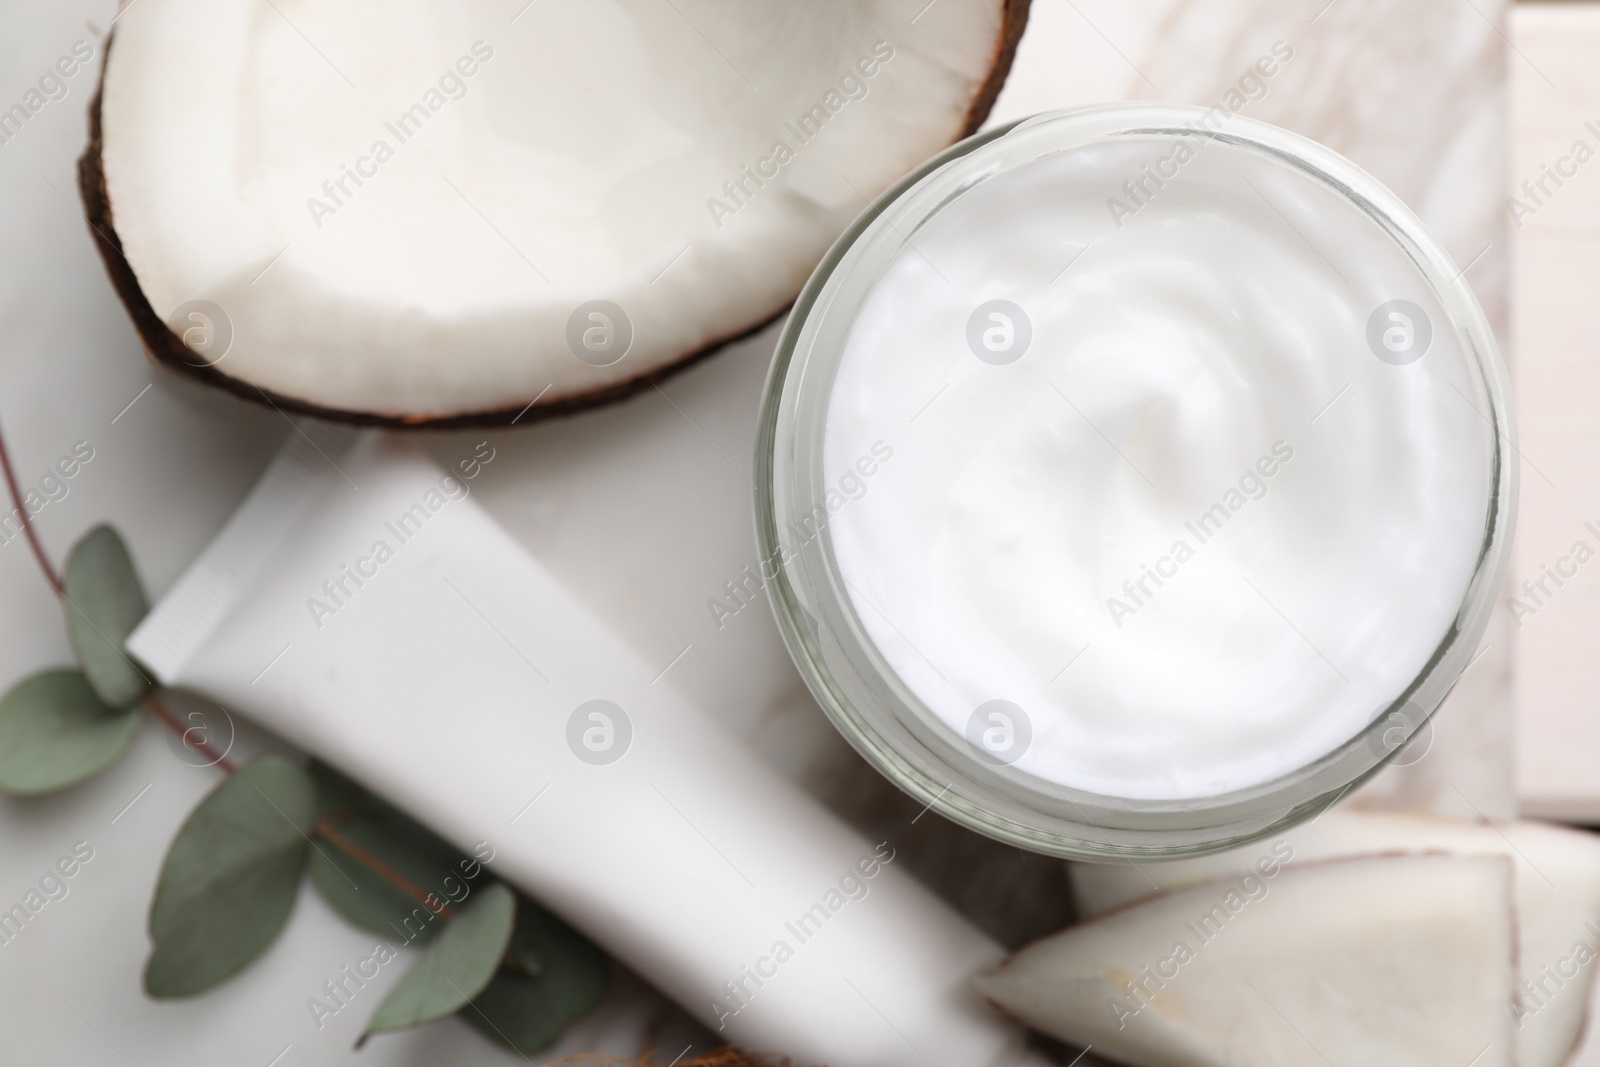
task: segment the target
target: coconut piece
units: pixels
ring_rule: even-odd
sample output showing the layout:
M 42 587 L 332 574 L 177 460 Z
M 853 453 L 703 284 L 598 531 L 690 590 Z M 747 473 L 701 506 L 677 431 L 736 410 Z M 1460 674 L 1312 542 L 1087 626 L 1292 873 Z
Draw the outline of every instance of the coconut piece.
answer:
M 1247 897 L 1233 880 L 1207 883 L 1155 897 L 1033 943 L 978 982 L 985 995 L 1032 1027 L 1138 1067 L 1324 1067 L 1330 1064 L 1382 1064 L 1386 1067 L 1509 1067 L 1514 1063 L 1512 1019 L 1504 1007 L 1513 985 L 1511 867 L 1504 858 L 1434 856 L 1357 858 L 1287 869 Z
M 156 359 L 240 395 L 295 410 L 373 424 L 519 422 L 620 398 L 778 315 L 792 300 L 823 252 L 869 200 L 938 150 L 977 128 L 997 96 L 1025 22 L 1028 0 L 988 0 L 930 5 L 918 0 L 753 5 L 735 0 L 601 0 L 551 5 L 488 0 L 367 0 L 333 5 L 301 0 L 145 0 L 124 6 L 107 59 L 79 177 L 89 216 L 115 284 Z
M 1567 1061 L 1583 1032 L 1600 949 L 1600 839 L 1593 834 L 1525 820 L 1490 826 L 1428 816 L 1335 809 L 1276 838 L 1213 855 L 1168 863 L 1072 865 L 1072 880 L 1079 916 L 1092 916 L 1156 893 L 1219 878 L 1275 879 L 1281 865 L 1363 855 L 1436 852 L 1465 856 L 1500 855 L 1514 862 L 1519 971 L 1518 997 L 1507 1009 L 1518 1022 L 1518 1061 L 1522 1067 L 1558 1067 Z

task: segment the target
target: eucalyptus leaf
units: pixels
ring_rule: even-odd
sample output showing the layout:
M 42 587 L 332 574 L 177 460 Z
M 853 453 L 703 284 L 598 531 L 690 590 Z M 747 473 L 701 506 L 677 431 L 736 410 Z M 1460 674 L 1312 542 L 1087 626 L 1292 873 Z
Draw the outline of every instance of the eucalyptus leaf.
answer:
M 322 894 L 346 919 L 363 928 L 418 945 L 429 941 L 445 924 L 439 909 L 467 897 L 485 876 L 482 865 L 384 801 L 323 764 L 313 763 L 310 770 L 317 785 L 318 816 L 323 830 L 319 849 L 309 857 L 312 880 Z
M 108 767 L 125 750 L 139 723 L 138 710 L 119 711 L 103 703 L 80 671 L 59 669 L 38 673 L 18 683 L 0 702 L 0 791 L 21 795 L 42 794 L 70 786 Z
M 96 526 L 75 545 L 67 563 L 64 592 L 69 633 L 80 664 L 90 684 L 105 703 L 116 708 L 127 707 L 141 698 L 151 683 L 123 651 L 123 643 L 146 614 L 149 606 L 127 549 L 119 535 L 109 525 Z
M 315 786 L 305 770 L 283 757 L 267 756 L 244 767 L 213 790 L 190 815 L 167 852 L 150 915 L 150 933 L 155 944 L 145 972 L 145 990 L 154 997 L 185 997 L 207 990 L 243 969 L 276 938 L 293 908 L 315 811 Z
M 505 963 L 490 983 L 460 1015 L 487 1036 L 528 1057 L 551 1045 L 566 1025 L 593 1008 L 603 996 L 609 970 L 605 953 L 527 897 L 519 897 L 516 928 L 507 951 Z
M 495 976 L 516 924 L 516 896 L 502 883 L 494 882 L 472 894 L 449 925 L 420 953 L 419 959 L 390 992 L 371 1020 L 361 1040 L 373 1034 L 419 1025 L 453 1014 L 483 990 Z

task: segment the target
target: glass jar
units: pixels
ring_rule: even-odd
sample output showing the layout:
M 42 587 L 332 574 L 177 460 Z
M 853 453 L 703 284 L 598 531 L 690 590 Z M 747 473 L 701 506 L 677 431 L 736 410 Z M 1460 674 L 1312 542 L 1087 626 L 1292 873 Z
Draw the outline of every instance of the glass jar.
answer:
M 757 524 L 767 585 L 787 647 L 812 692 L 838 729 L 873 766 L 930 809 L 988 836 L 1032 851 L 1084 859 L 1179 857 L 1232 847 L 1312 817 L 1376 772 L 1425 725 L 1468 663 L 1485 629 L 1508 563 L 1517 483 L 1507 378 L 1487 322 L 1460 270 L 1396 195 L 1337 153 L 1287 131 L 1220 111 L 1161 105 L 1109 105 L 1045 114 L 967 139 L 922 166 L 877 200 L 837 241 L 802 291 L 781 336 L 765 394 L 757 456 Z M 904 573 L 908 589 L 925 577 L 938 600 L 940 576 L 920 573 L 891 545 L 874 560 L 852 546 L 856 584 L 840 563 L 841 531 L 871 507 L 882 518 L 895 497 L 890 468 L 906 473 L 944 436 L 991 432 L 962 421 L 962 390 L 1010 359 L 982 348 L 1011 345 L 1021 328 L 1037 361 L 1102 359 L 1089 349 L 1057 359 L 1050 346 L 1078 344 L 1072 324 L 1091 312 L 1090 294 L 1128 310 L 1129 327 L 1158 282 L 1146 259 L 1204 279 L 1208 246 L 1183 243 L 1196 226 L 1261 254 L 1228 266 L 1241 291 L 1265 295 L 1257 312 L 1270 314 L 1278 254 L 1301 257 L 1311 278 L 1324 274 L 1312 251 L 1337 275 L 1310 308 L 1284 306 L 1279 317 L 1286 337 L 1303 321 L 1309 344 L 1352 371 L 1351 413 L 1296 419 L 1307 455 L 1379 457 L 1391 434 L 1418 463 L 1445 452 L 1471 453 L 1445 515 L 1418 535 L 1460 547 L 1458 570 L 1394 541 L 1381 503 L 1366 504 L 1359 483 L 1337 489 L 1373 515 L 1346 524 L 1330 551 L 1393 565 L 1396 550 L 1412 561 L 1396 572 L 1441 589 L 1438 633 L 1424 633 L 1426 653 L 1339 737 L 1263 779 L 1217 788 L 1084 788 L 1063 771 L 1094 745 L 1039 746 L 1027 759 L 994 758 L 958 717 L 968 705 L 1010 739 L 1012 703 L 950 695 L 911 659 L 910 628 L 930 647 L 958 647 L 926 617 L 890 618 L 859 587 L 877 569 Z M 847 356 L 871 370 L 849 376 L 849 404 L 873 408 L 877 388 L 898 436 L 871 504 L 856 503 L 848 487 L 865 484 L 863 474 L 841 483 L 838 454 L 828 459 L 828 434 L 846 435 L 834 394 Z M 1066 274 L 1072 250 L 1137 268 L 1105 271 L 1066 305 L 1059 298 L 1032 324 L 1021 307 L 1049 289 L 1042 277 L 1008 289 L 1012 258 L 1001 235 L 986 249 L 984 235 L 1028 231 L 1060 246 Z M 1431 348 L 1435 355 L 1430 401 L 1445 415 L 1362 401 L 1364 375 L 1404 372 Z M 892 317 L 927 341 L 925 360 L 916 344 L 882 357 L 854 332 L 866 309 L 882 325 L 884 293 L 901 293 Z M 1126 583 L 1131 600 L 1110 589 L 1110 618 L 1067 620 L 1061 628 L 1128 642 L 1115 601 L 1131 608 L 1157 587 Z M 1105 192 L 1105 213 L 1052 207 L 1005 191 L 1058 167 L 1063 200 L 1094 204 Z M 1241 397 L 1268 397 L 1294 374 L 1259 363 L 1247 364 L 1231 385 Z M 950 289 L 884 281 L 913 255 L 925 260 Z M 1323 658 L 1351 692 L 1380 684 L 1368 663 Z M 959 228 L 1003 278 L 963 274 L 969 263 L 950 254 Z M 1399 593 L 1373 610 L 1370 625 L 1406 628 L 1407 599 Z M 1239 311 L 1224 300 L 1195 313 L 1219 317 L 1188 332 L 1238 329 Z M 1110 516 L 1098 531 L 1078 508 L 1080 529 L 1116 554 L 1124 535 Z M 1112 698 L 1147 684 L 1142 674 L 1101 665 Z M 1103 432 L 1082 410 L 1081 441 L 1090 425 L 1127 463 L 1130 436 Z M 1144 648 L 1152 672 L 1166 670 L 1161 648 L 1189 655 L 1181 642 Z M 1350 325 L 1331 341 L 1312 328 L 1318 315 Z M 1461 411 L 1446 411 L 1442 384 L 1460 394 Z M 1009 575 L 1007 596 L 1026 588 L 1028 575 Z M 1216 638 L 1201 626 L 1192 634 L 1195 649 Z M 911 427 L 938 400 L 939 418 Z M 1283 520 L 1307 529 L 1308 515 L 1287 513 Z M 914 396 L 909 382 L 938 365 Z M 985 595 L 980 583 L 960 589 L 963 598 Z M 1265 400 L 1260 416 L 1269 422 L 1281 415 Z M 936 247 L 944 257 L 944 272 L 927 255 Z M 994 225 L 961 222 L 963 210 Z M 936 651 L 926 665 L 943 679 Z M 1343 243 L 1330 258 L 1318 244 Z M 1264 651 L 1263 669 L 1281 665 Z M 930 294 L 921 306 L 905 292 Z M 1232 652 L 1248 667 L 1252 652 Z

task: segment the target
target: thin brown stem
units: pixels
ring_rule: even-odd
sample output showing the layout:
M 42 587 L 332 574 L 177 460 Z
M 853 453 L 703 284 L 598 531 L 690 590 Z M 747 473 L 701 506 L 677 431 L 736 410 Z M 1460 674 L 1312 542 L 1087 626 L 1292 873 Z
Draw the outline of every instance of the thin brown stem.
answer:
M 58 596 L 64 594 L 64 585 L 40 542 L 19 488 L 9 453 L 2 434 L 0 434 L 0 463 L 15 513 L 19 516 L 22 529 L 44 576 Z
M 212 765 L 219 767 L 230 776 L 236 772 L 236 766 L 206 740 L 190 738 L 190 732 L 165 704 L 159 698 L 155 692 L 151 690 L 144 698 L 145 707 L 160 721 L 180 737 L 182 743 L 209 757 Z
M 368 868 L 424 907 L 448 920 L 454 918 L 455 913 L 449 906 L 439 902 L 437 896 L 426 892 L 394 869 L 334 828 L 332 816 L 322 816 L 317 819 L 312 828 L 313 833 L 323 838 Z
M 728 1045 L 689 1059 L 681 1058 L 688 1048 L 668 1065 L 659 1059 L 660 1051 L 652 1049 L 637 1059 L 602 1053 L 573 1053 L 548 1063 L 545 1067 L 797 1067 L 793 1061 L 786 1058 L 747 1052 L 734 1046 Z

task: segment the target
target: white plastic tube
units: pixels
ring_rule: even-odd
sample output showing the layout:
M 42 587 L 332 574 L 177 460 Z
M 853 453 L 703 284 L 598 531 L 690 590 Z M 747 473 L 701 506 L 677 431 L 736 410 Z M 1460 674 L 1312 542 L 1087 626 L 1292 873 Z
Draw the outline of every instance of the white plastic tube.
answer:
M 464 848 L 489 841 L 498 873 L 539 899 L 734 1043 L 832 1067 L 970 1067 L 1030 1062 L 1019 1032 L 979 999 L 970 978 L 1002 953 L 894 862 L 892 843 L 867 842 L 747 752 L 674 691 L 468 497 L 468 487 L 400 438 L 324 431 L 316 443 L 296 433 L 228 524 L 133 635 L 127 646 L 165 684 L 192 687 L 326 760 Z

